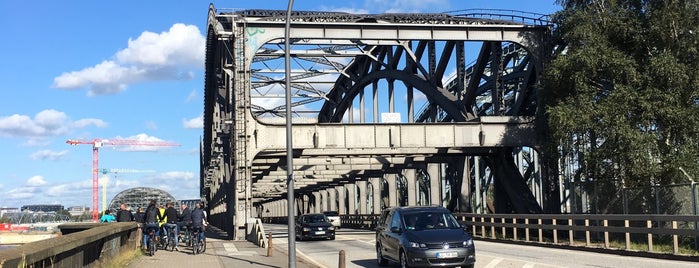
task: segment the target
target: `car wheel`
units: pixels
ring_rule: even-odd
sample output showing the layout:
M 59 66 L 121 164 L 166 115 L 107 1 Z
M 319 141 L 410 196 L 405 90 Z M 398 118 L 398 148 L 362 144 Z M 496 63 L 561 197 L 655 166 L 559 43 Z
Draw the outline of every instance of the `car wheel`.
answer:
M 400 267 L 403 268 L 408 268 L 409 266 L 407 262 L 407 258 L 405 252 L 406 251 L 401 251 L 400 254 Z
M 377 262 L 379 266 L 386 266 L 388 263 L 387 259 L 385 259 L 382 252 L 382 248 L 380 244 L 379 243 L 376 247 L 377 258 Z

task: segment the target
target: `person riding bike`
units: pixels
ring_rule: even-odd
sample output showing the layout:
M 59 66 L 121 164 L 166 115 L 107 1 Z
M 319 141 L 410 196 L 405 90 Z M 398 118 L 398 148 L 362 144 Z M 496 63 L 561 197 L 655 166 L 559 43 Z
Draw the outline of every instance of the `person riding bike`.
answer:
M 183 203 L 181 205 L 181 213 L 179 214 L 178 223 L 177 221 L 178 228 L 178 232 L 180 233 L 184 233 L 185 237 L 191 231 L 191 226 L 190 226 L 192 221 L 191 216 L 191 211 L 187 206 L 187 204 Z M 191 238 L 186 237 L 183 238 L 191 242 Z
M 164 212 L 165 216 L 166 223 L 162 226 L 164 226 L 165 233 L 169 240 L 170 237 L 174 238 L 175 250 L 179 251 L 178 246 L 178 237 L 179 229 L 177 223 L 179 216 L 178 211 L 173 207 L 175 203 L 171 202 L 167 202 L 167 207 Z M 170 234 L 170 230 L 174 232 L 174 234 Z
M 156 200 L 151 200 L 144 214 L 143 221 L 143 244 L 147 250 L 148 246 L 148 239 L 149 233 L 152 229 L 155 234 L 155 238 L 157 241 L 159 234 L 159 226 L 157 221 L 158 209 L 156 206 L 157 203 Z
M 204 234 L 206 223 L 205 214 L 201 207 L 201 203 L 197 202 L 195 205 L 195 209 L 194 209 L 191 214 L 192 222 L 191 224 L 192 230 L 190 231 L 195 232 L 193 231 L 198 231 L 198 237 L 194 237 L 191 239 L 196 239 L 196 241 L 203 242 L 204 240 L 205 234 Z

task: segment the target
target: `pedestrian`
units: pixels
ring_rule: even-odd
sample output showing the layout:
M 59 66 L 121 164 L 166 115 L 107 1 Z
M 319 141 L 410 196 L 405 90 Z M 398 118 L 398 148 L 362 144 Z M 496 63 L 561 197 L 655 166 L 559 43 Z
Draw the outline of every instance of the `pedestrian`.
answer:
M 100 223 L 113 222 L 117 221 L 116 220 L 115 218 L 111 213 L 109 209 L 108 209 L 104 211 L 104 214 L 99 220 Z
M 128 210 L 126 204 L 122 203 L 120 205 L 120 209 L 117 213 L 116 218 L 117 222 L 127 222 L 134 221 L 134 215 L 130 212 L 132 211 Z
M 141 223 L 143 223 L 145 218 L 145 214 L 142 207 L 139 207 L 138 206 L 137 211 L 134 217 L 136 222 Z

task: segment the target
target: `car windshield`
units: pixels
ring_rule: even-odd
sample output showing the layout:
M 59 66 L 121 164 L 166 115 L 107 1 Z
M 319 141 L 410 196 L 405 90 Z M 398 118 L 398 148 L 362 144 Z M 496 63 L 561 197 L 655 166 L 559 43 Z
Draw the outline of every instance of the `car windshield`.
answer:
M 404 226 L 406 230 L 417 230 L 442 229 L 461 228 L 461 226 L 456 220 L 450 213 L 440 212 L 433 212 L 425 211 L 423 212 L 406 213 L 402 215 Z
M 327 222 L 326 217 L 323 215 L 310 215 L 304 217 L 303 222 L 308 223 L 316 223 Z

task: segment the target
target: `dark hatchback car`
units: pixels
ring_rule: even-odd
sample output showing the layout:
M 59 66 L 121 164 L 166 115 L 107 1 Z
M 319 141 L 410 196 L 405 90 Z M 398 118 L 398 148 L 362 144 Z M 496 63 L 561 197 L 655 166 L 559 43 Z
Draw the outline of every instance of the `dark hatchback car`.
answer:
M 297 220 L 295 226 L 295 233 L 297 240 L 318 239 L 326 239 L 335 240 L 335 227 L 330 223 L 328 219 L 325 215 L 321 213 L 315 214 L 305 214 L 297 217 Z
M 431 206 L 423 207 L 397 207 L 386 209 L 382 213 L 376 229 L 376 248 L 378 265 L 385 266 L 390 261 L 398 262 L 402 267 L 454 267 L 458 266 L 472 268 L 475 263 L 475 247 L 472 238 L 454 217 L 449 210 L 443 207 Z

